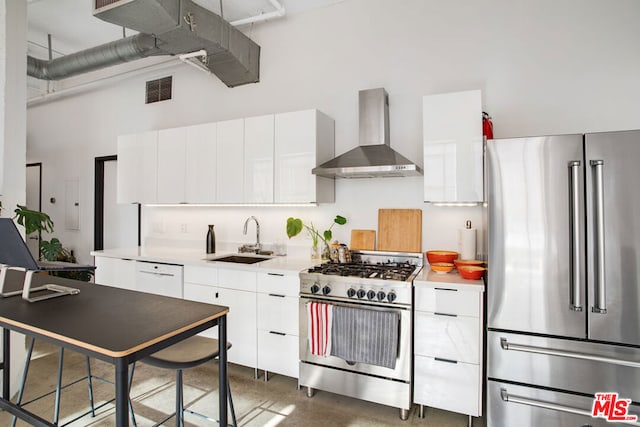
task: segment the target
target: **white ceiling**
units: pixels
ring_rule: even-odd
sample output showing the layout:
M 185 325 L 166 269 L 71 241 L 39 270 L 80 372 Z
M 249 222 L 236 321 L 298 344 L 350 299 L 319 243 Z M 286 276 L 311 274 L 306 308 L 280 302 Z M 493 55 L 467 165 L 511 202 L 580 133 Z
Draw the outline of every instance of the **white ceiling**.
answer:
M 28 7 L 28 28 L 29 54 L 45 59 L 47 58 L 47 35 L 51 34 L 54 56 L 63 55 L 95 46 L 121 38 L 123 34 L 122 28 L 106 22 L 92 16 L 93 0 L 29 0 Z M 223 11 L 225 20 L 231 22 L 236 20 L 271 12 L 275 10 L 274 6 L 270 0 L 222 0 Z M 291 15 L 315 8 L 326 6 L 344 0 L 280 0 L 277 2 L 284 7 L 287 15 Z M 193 0 L 198 4 L 220 14 L 220 0 Z M 136 34 L 131 30 L 126 30 L 126 35 Z M 269 25 L 267 22 L 254 25 Z

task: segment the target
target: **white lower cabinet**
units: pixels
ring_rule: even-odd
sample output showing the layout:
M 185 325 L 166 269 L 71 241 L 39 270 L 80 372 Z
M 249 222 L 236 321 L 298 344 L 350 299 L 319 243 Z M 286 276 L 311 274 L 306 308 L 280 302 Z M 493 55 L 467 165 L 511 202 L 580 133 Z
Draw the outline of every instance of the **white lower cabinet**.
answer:
M 461 413 L 476 417 L 482 416 L 482 408 L 483 324 L 483 295 L 484 287 L 481 281 L 467 281 L 459 279 L 461 283 L 447 283 L 417 279 L 413 282 L 415 287 L 414 310 L 414 402 L 421 405 L 421 415 L 423 405 Z
M 267 272 L 259 272 L 257 276 L 258 304 L 257 318 L 258 338 L 258 369 L 265 371 L 265 380 L 268 379 L 268 372 L 276 373 L 296 378 L 299 376 L 298 364 L 299 358 L 299 334 L 298 330 L 299 318 L 298 309 L 299 277 L 297 273 Z
M 106 257 L 95 257 L 95 263 L 96 269 L 95 271 L 94 282 L 98 284 L 132 290 L 136 290 L 136 261 L 129 259 L 112 258 Z
M 185 266 L 184 299 L 220 305 L 229 307 L 229 313 L 227 317 L 227 336 L 232 345 L 227 357 L 230 362 L 254 368 L 257 367 L 256 295 L 255 290 L 256 273 L 238 270 L 209 267 Z M 213 328 L 202 333 L 206 336 L 217 338 L 217 328 Z
M 141 261 L 136 261 L 136 289 L 137 291 L 178 298 L 183 298 L 183 266 L 170 264 L 156 263 Z

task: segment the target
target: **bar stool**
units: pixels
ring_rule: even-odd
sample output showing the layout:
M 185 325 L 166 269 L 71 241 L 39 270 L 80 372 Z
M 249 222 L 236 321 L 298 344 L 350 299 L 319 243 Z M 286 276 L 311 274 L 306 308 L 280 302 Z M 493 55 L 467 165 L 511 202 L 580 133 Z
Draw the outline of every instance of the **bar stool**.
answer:
M 207 338 L 199 336 L 192 336 L 169 347 L 159 351 L 141 360 L 142 363 L 161 368 L 176 370 L 176 412 L 170 415 L 155 426 L 161 425 L 175 415 L 176 419 L 176 427 L 184 427 L 184 413 L 187 412 L 212 421 L 220 422 L 202 414 L 184 408 L 183 395 L 183 370 L 195 367 L 214 359 L 219 358 L 218 339 Z M 229 406 L 233 423 L 232 426 L 237 427 L 237 423 L 229 382 L 227 377 L 227 389 Z M 132 422 L 133 426 L 137 426 L 132 406 L 130 403 Z M 131 366 L 131 376 L 136 365 Z M 227 342 L 227 349 L 231 348 L 231 343 Z
M 31 360 L 35 342 L 35 338 L 31 337 L 27 353 L 23 372 L 16 402 L 16 405 L 21 406 L 27 405 L 38 400 L 55 393 L 55 400 L 53 424 L 58 426 L 59 420 L 60 406 L 61 390 L 86 379 L 88 387 L 90 409 L 64 424 L 69 424 L 91 413 L 93 418 L 95 415 L 95 410 L 101 408 L 111 402 L 105 402 L 95 408 L 93 396 L 92 378 L 98 379 L 108 383 L 112 382 L 93 375 L 91 372 L 90 358 L 86 356 L 87 375 L 62 386 L 62 378 L 64 354 L 64 348 L 60 347 L 59 351 L 57 381 L 55 389 L 43 394 L 23 403 L 22 400 Z M 13 416 L 11 426 L 15 426 L 17 417 Z

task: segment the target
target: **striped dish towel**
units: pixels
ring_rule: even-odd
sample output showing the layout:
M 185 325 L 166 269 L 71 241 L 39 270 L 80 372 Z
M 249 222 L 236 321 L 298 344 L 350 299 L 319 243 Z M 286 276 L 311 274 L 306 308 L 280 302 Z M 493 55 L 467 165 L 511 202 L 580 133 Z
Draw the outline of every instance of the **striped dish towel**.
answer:
M 341 306 L 335 306 L 333 314 L 332 341 L 331 354 L 349 362 L 354 362 L 386 367 L 394 370 L 398 352 L 399 330 L 399 316 L 398 312 L 363 309 Z
M 331 338 L 332 320 L 333 306 L 329 304 L 314 302 L 307 302 L 306 306 L 308 318 L 308 333 L 310 354 L 318 356 L 327 356 L 331 354 Z

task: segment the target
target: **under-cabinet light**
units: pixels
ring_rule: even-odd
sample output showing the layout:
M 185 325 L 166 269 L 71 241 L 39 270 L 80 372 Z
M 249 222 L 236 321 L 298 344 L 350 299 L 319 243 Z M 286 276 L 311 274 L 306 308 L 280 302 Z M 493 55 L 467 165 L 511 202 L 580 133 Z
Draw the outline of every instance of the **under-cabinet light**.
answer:
M 188 204 L 144 204 L 144 206 L 155 207 L 314 207 L 318 205 L 317 203 L 302 203 L 282 204 L 266 203 L 262 204 L 258 203 L 250 204 L 233 204 L 229 203 L 221 204 Z
M 477 206 L 481 204 L 481 202 L 427 202 L 434 206 L 445 207 L 468 207 Z

